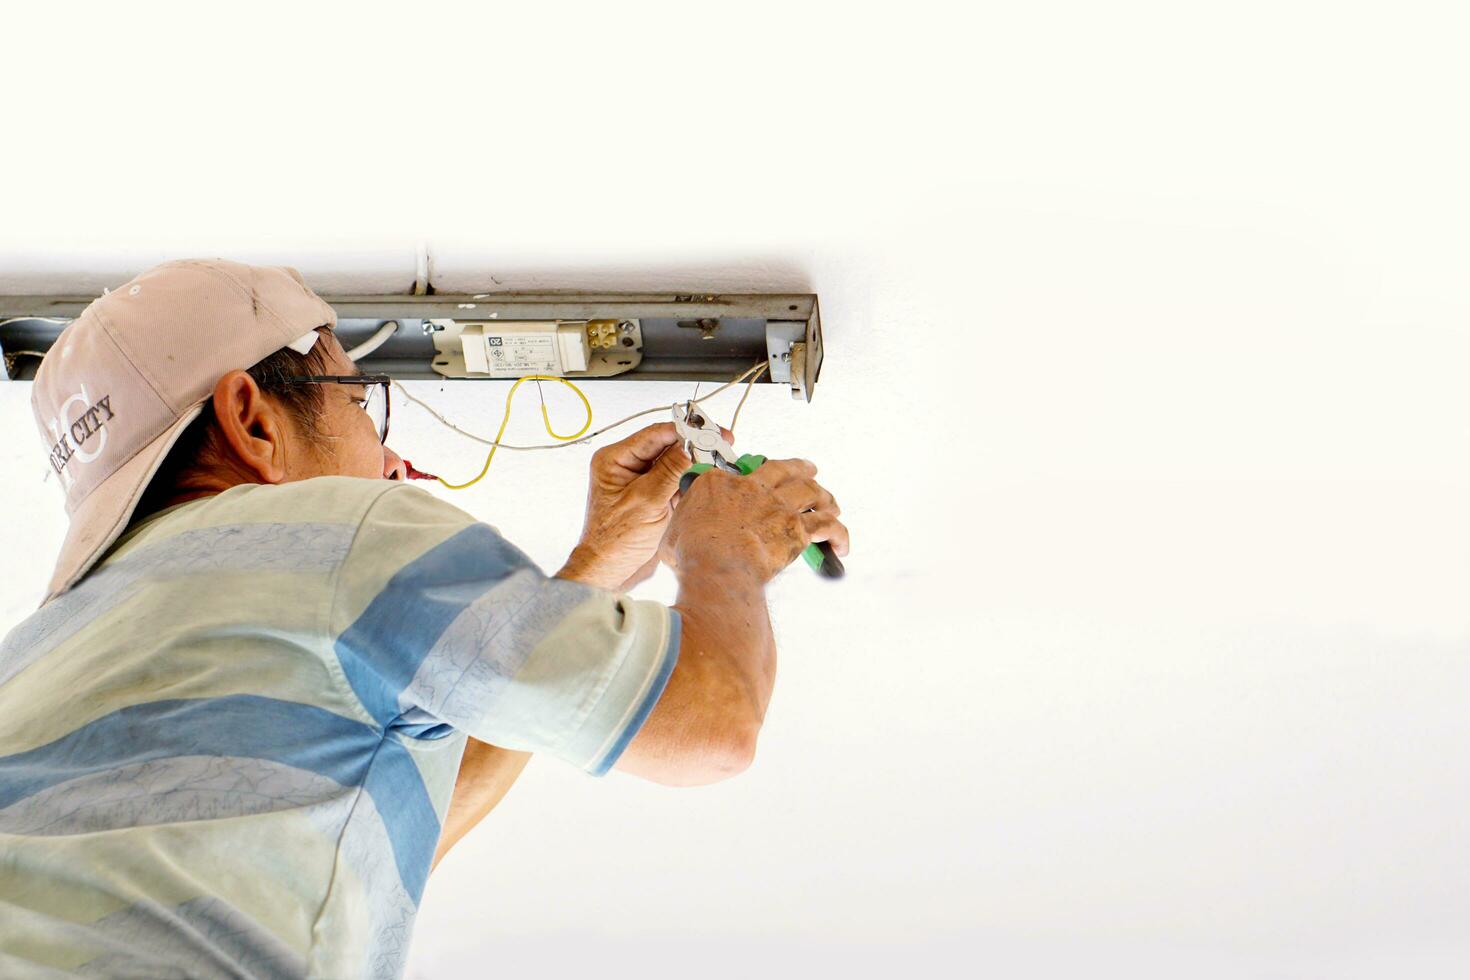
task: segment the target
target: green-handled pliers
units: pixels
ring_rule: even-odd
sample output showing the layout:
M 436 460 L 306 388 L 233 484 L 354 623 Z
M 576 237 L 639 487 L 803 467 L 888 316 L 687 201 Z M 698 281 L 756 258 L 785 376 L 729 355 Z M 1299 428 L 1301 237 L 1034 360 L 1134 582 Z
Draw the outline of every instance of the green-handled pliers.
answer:
M 681 476 L 680 489 L 684 493 L 701 473 L 717 468 L 736 475 L 749 475 L 767 461 L 766 457 L 753 454 L 736 455 L 720 428 L 693 402 L 672 405 L 674 424 L 679 435 L 685 442 L 694 464 Z M 824 578 L 841 579 L 846 570 L 829 542 L 811 543 L 802 553 L 803 559 Z

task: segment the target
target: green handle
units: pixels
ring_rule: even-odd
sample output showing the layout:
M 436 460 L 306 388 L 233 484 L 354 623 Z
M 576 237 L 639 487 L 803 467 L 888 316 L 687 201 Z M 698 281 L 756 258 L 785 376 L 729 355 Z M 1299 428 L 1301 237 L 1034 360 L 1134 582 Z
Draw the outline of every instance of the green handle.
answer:
M 845 573 L 845 568 L 828 542 L 815 542 L 804 549 L 801 556 L 807 564 L 825 578 L 840 579 Z M 735 462 L 742 475 L 749 475 L 767 461 L 766 457 L 755 454 L 744 454 Z M 681 492 L 686 492 L 697 476 L 713 468 L 712 464 L 698 463 L 693 465 L 681 476 L 680 487 Z

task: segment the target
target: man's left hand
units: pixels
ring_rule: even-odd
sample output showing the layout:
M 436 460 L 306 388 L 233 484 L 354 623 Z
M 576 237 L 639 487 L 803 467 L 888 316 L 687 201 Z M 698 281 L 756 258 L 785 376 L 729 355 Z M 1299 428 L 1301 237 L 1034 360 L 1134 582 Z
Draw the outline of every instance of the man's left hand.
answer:
M 658 546 L 669 521 L 680 478 L 692 463 L 671 422 L 646 427 L 623 440 L 598 449 L 591 459 L 587 511 L 581 540 L 558 576 L 616 591 L 623 591 L 649 578 L 658 566 Z

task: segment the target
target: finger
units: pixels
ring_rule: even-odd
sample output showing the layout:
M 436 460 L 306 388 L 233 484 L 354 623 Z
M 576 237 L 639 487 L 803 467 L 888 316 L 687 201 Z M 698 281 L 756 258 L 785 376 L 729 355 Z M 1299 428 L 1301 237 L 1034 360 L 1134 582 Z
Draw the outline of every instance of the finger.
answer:
M 812 480 L 791 480 L 774 487 L 773 492 L 783 505 L 799 513 L 815 509 L 821 498 L 821 488 Z
M 671 499 L 678 491 L 680 479 L 693 462 L 680 443 L 675 443 L 664 450 L 644 473 L 631 482 L 630 489 L 666 500 Z
M 818 472 L 814 463 L 804 459 L 769 460 L 751 475 L 771 488 L 793 480 L 811 480 Z
M 841 511 L 832 494 L 813 480 L 793 480 L 778 486 L 774 491 L 783 504 L 798 512 L 813 510 L 827 511 L 837 516 Z
M 827 512 L 816 511 L 810 513 L 802 514 L 800 518 L 804 529 L 812 542 L 826 541 L 830 543 L 835 553 L 840 557 L 846 557 L 849 552 L 850 542 L 848 529 L 833 515 Z
M 829 512 L 838 517 L 842 512 L 841 508 L 833 495 L 823 487 L 817 485 L 820 492 L 818 501 L 814 508 L 815 509 Z
M 669 422 L 648 426 L 617 442 L 604 447 L 596 453 L 603 461 L 640 473 L 645 472 L 659 459 L 666 449 L 681 442 L 673 423 Z

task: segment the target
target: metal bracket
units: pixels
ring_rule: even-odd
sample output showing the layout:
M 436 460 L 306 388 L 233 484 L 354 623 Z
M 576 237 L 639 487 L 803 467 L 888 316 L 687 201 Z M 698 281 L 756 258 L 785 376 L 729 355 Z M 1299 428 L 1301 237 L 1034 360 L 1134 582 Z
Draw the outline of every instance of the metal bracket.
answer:
M 791 397 L 796 400 L 810 400 L 810 393 L 806 387 L 807 346 L 805 342 L 792 344 L 790 352 Z
M 607 373 L 636 380 L 726 381 L 766 357 L 771 373 L 760 381 L 792 384 L 788 364 L 778 356 L 795 343 L 806 343 L 806 355 L 795 391 L 809 401 L 823 357 L 816 295 L 795 293 L 763 294 L 666 293 L 510 292 L 469 294 L 392 294 L 323 296 L 338 314 L 338 337 L 348 350 L 375 337 L 390 319 L 401 325 L 358 363 L 366 373 L 385 373 L 401 380 L 445 378 L 444 331 L 436 327 L 449 321 L 537 320 L 630 322 L 638 325 L 640 358 L 633 364 L 609 364 L 627 373 Z M 20 355 L 21 351 L 47 352 L 67 320 L 77 315 L 96 297 L 89 295 L 0 295 L 0 349 L 19 356 L 11 365 L 11 377 L 32 378 L 36 358 Z M 773 348 L 772 335 L 785 342 Z
M 765 327 L 769 378 L 774 383 L 790 384 L 793 399 L 810 401 L 823 356 L 822 336 L 815 302 L 808 321 L 768 321 Z

